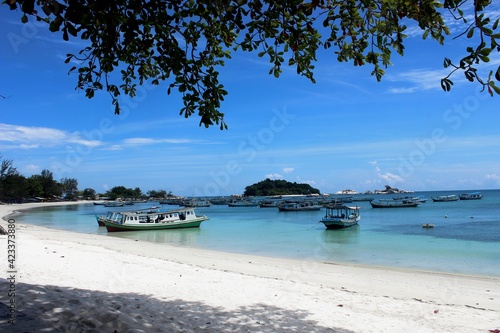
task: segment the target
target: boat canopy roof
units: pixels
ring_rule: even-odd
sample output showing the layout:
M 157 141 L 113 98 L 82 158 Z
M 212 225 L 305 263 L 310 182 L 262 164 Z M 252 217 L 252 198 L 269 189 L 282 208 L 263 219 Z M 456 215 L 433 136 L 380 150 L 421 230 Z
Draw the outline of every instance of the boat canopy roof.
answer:
M 127 215 L 147 214 L 152 214 L 156 215 L 160 214 L 165 214 L 180 213 L 188 211 L 194 211 L 196 207 L 182 207 L 184 208 L 172 209 L 174 210 L 158 211 L 129 211 L 119 212 L 120 214 Z
M 349 206 L 338 204 L 335 204 L 331 205 L 325 206 L 326 209 L 345 209 L 354 210 L 358 210 L 361 208 L 358 206 Z

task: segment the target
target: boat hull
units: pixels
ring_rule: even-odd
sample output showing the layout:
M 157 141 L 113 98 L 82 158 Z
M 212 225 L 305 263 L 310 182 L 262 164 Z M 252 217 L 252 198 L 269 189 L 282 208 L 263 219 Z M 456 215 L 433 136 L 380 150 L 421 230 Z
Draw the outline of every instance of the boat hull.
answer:
M 401 203 L 380 203 L 370 202 L 372 208 L 405 208 L 418 207 L 419 203 L 420 204 L 419 202 Z
M 343 229 L 357 225 L 358 225 L 359 219 L 355 220 L 328 220 L 322 220 L 321 222 L 325 225 L 326 229 L 333 230 Z
M 446 202 L 457 201 L 460 199 L 458 195 L 447 195 L 445 196 L 432 197 L 430 198 L 434 201 L 432 202 Z
M 321 209 L 323 207 L 319 206 L 315 206 L 313 207 L 302 207 L 298 208 L 288 207 L 278 207 L 279 211 L 290 211 L 288 212 L 295 211 L 293 212 L 302 211 L 317 211 Z
M 258 205 L 258 203 L 249 202 L 247 203 L 240 203 L 236 202 L 238 203 L 227 203 L 228 207 L 257 207 Z
M 336 204 L 338 205 L 326 206 L 326 213 L 324 217 L 319 221 L 325 225 L 326 229 L 342 229 L 351 227 L 357 225 L 361 218 L 359 211 L 359 207 L 352 207 Z
M 96 220 L 98 224 L 98 226 L 105 226 L 103 217 L 98 216 L 97 218 L 96 216 Z
M 184 222 L 178 222 L 156 223 L 130 224 L 121 224 L 114 222 L 108 221 L 104 221 L 104 225 L 108 232 L 132 231 L 155 230 L 175 229 L 186 228 L 198 228 L 204 220 L 208 219 L 204 217 Z

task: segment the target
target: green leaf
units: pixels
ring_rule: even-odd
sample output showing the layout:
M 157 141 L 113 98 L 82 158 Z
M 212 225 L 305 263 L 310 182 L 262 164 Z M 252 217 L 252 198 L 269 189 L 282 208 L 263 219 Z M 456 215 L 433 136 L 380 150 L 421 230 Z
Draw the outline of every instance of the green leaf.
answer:
M 489 85 L 499 96 L 500 94 L 500 87 L 497 86 L 491 81 Z
M 483 56 L 487 56 L 491 53 L 492 49 L 490 48 L 484 48 L 480 50 L 480 54 L 485 55 Z
M 445 78 L 441 80 L 441 86 L 444 91 L 450 91 L 451 89 L 451 85 L 452 87 L 453 83 L 451 80 Z
M 474 33 L 474 28 L 470 28 L 468 31 L 467 36 L 467 38 L 472 38 Z
M 22 24 L 23 23 L 27 23 L 28 21 L 28 17 L 24 14 L 21 19 Z

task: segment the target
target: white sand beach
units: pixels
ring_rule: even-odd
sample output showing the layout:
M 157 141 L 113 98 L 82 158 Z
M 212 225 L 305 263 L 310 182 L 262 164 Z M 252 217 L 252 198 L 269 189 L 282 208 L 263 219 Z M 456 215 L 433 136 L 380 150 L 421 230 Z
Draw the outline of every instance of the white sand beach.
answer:
M 309 332 L 488 332 L 500 329 L 500 278 L 481 277 L 324 263 L 313 258 L 301 261 L 225 253 L 131 240 L 103 235 L 81 234 L 29 225 L 15 224 L 15 250 L 16 260 L 14 270 L 9 268 L 8 236 L 0 235 L 0 332 L 7 332 L 228 332 L 304 333 Z M 0 216 L 5 216 L 14 211 L 47 204 L 24 204 L 20 205 L 0 205 Z M 1 219 L 0 224 L 7 230 L 8 222 Z

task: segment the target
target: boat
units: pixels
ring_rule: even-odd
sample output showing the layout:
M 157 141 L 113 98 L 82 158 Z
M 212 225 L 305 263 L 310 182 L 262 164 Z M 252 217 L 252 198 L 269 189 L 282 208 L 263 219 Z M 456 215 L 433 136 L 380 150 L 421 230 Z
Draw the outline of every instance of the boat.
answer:
M 108 215 L 95 215 L 98 226 L 105 226 L 104 221 L 106 219 L 116 219 L 115 215 L 119 213 L 117 212 L 112 212 L 110 211 L 106 214 Z
M 211 204 L 214 205 L 227 205 L 229 201 L 229 199 L 224 197 L 219 197 L 221 198 L 214 198 L 210 200 Z
M 483 195 L 479 192 L 472 192 L 474 193 L 470 193 L 460 194 L 459 197 L 460 200 L 478 200 L 483 198 Z
M 424 203 L 428 201 L 428 200 L 429 199 L 423 196 L 418 196 L 416 197 L 412 197 L 412 200 L 419 201 L 417 202 Z
M 311 202 L 289 202 L 287 201 L 282 203 L 278 206 L 278 210 L 281 211 L 315 211 L 319 210 L 323 207 L 321 206 Z
M 363 196 L 359 197 L 352 197 L 351 200 L 353 202 L 358 202 L 369 201 L 373 201 L 374 199 L 374 197 L 370 196 Z
M 123 202 L 106 202 L 108 203 L 104 203 L 104 207 L 121 207 L 125 205 L 125 203 Z
M 278 207 L 278 202 L 276 201 L 266 200 L 264 200 L 259 202 L 259 207 L 262 208 L 273 208 Z
M 323 202 L 322 201 L 323 206 L 327 206 L 334 205 L 350 203 L 353 201 L 352 198 L 353 197 L 341 197 L 339 198 L 335 198 L 331 200 L 327 200 Z
M 96 220 L 99 226 L 105 226 L 104 221 L 106 218 L 114 220 L 116 220 L 116 214 L 117 214 L 121 213 L 119 212 L 108 211 L 106 215 L 95 215 L 96 219 Z M 139 210 L 129 211 L 125 213 L 133 213 L 137 214 L 146 213 L 150 213 L 161 212 L 160 208 L 156 206 L 151 207 Z
M 186 228 L 198 228 L 203 221 L 208 220 L 208 217 L 204 215 L 196 215 L 194 207 L 186 207 L 184 208 L 166 211 L 138 213 L 136 212 L 118 212 L 111 215 L 110 217 L 106 216 L 102 221 L 108 232 L 129 231 L 156 230 Z
M 455 201 L 459 200 L 459 197 L 460 196 L 452 194 L 454 195 L 443 195 L 435 197 L 431 197 L 431 198 L 433 201 L 434 202 L 446 202 Z
M 206 200 L 199 200 L 194 199 L 190 200 L 186 200 L 182 201 L 179 205 L 185 207 L 209 207 L 211 206 L 211 202 Z
M 372 208 L 404 208 L 417 207 L 422 203 L 411 199 L 396 200 L 394 199 L 392 200 L 384 200 L 370 201 Z
M 420 203 L 425 203 L 428 199 L 426 197 L 422 196 L 418 196 L 414 197 L 408 196 L 403 197 L 401 196 L 396 196 L 398 197 L 393 197 L 394 200 L 411 200 L 416 201 Z
M 360 213 L 359 211 L 360 207 L 356 206 L 353 207 L 344 205 L 334 205 L 330 206 L 325 206 L 326 211 L 325 216 L 319 221 L 324 224 L 327 229 L 340 229 L 350 227 L 358 224 L 360 220 Z
M 242 200 L 233 200 L 227 203 L 228 207 L 257 207 L 258 205 L 258 203 L 254 201 Z

